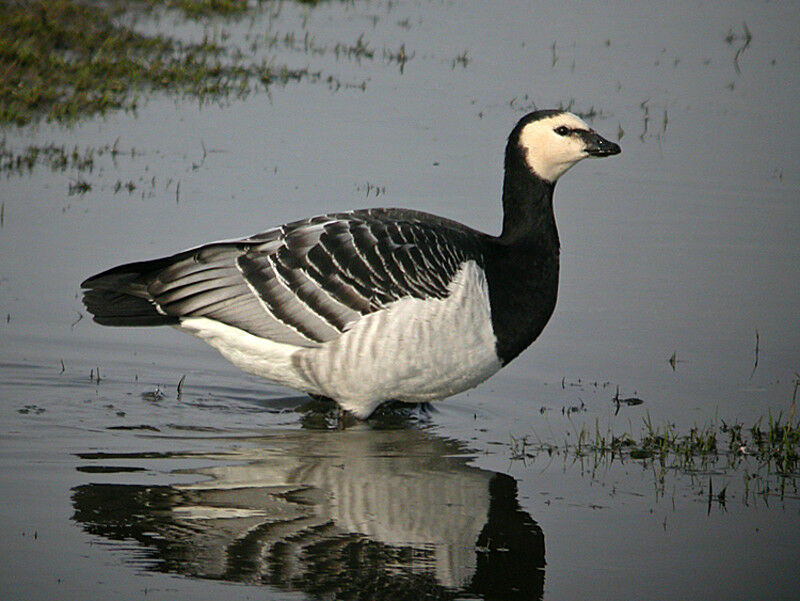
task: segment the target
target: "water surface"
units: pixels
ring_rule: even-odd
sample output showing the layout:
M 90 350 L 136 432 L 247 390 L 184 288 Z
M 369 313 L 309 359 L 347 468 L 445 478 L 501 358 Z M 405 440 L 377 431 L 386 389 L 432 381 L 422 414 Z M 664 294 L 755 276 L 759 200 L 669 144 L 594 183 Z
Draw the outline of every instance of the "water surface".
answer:
M 796 9 L 784 3 L 583 3 L 542 7 L 530 2 L 326 2 L 310 10 L 287 2 L 252 21 L 208 24 L 239 44 L 294 67 L 321 71 L 346 85 L 307 81 L 215 104 L 150 96 L 136 114 L 111 114 L 67 127 L 43 124 L 3 132 L 7 148 L 52 143 L 85 149 L 116 145 L 125 153 L 98 156 L 92 171 L 53 171 L 40 164 L 30 174 L 0 174 L 0 468 L 1 591 L 7 598 L 217 598 L 708 599 L 797 599 L 798 498 L 792 486 L 753 496 L 746 479 L 758 465 L 665 472 L 636 461 L 597 466 L 556 455 L 515 458 L 512 440 L 573 440 L 581 428 L 637 432 L 644 418 L 686 429 L 716 420 L 752 422 L 790 410 L 795 374 L 800 368 L 799 129 L 800 30 Z M 431 414 L 396 415 L 334 431 L 329 414 L 293 393 L 239 373 L 202 343 L 172 330 L 105 329 L 90 322 L 79 301 L 78 284 L 86 276 L 119 263 L 167 254 L 209 240 L 240 236 L 312 214 L 368 206 L 406 206 L 450 217 L 497 234 L 504 136 L 526 110 L 570 105 L 623 147 L 621 156 L 577 165 L 557 186 L 555 203 L 562 244 L 561 286 L 555 315 L 535 345 L 485 385 L 437 404 Z M 202 37 L 204 27 L 167 18 L 142 25 Z M 354 45 L 360 37 L 373 52 L 371 57 L 334 52 L 336 44 Z M 615 390 L 645 403 L 614 411 Z M 708 503 L 708 492 L 728 485 L 726 503 Z M 81 178 L 92 185 L 83 195 L 70 188 Z M 392 58 L 402 45 L 410 58 L 402 65 Z

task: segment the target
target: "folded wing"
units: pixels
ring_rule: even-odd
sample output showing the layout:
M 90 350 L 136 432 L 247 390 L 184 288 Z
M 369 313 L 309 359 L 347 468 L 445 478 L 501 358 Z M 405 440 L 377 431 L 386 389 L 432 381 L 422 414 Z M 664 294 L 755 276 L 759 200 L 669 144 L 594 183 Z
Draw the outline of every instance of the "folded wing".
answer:
M 84 303 L 98 323 L 117 326 L 179 324 L 184 317 L 207 317 L 265 338 L 299 346 L 315 346 L 338 337 L 362 316 L 377 311 L 402 298 L 445 298 L 450 282 L 464 260 L 475 260 L 482 266 L 481 235 L 461 225 L 423 213 L 393 209 L 376 209 L 316 217 L 292 223 L 242 240 L 213 243 L 165 258 L 122 265 L 85 280 Z

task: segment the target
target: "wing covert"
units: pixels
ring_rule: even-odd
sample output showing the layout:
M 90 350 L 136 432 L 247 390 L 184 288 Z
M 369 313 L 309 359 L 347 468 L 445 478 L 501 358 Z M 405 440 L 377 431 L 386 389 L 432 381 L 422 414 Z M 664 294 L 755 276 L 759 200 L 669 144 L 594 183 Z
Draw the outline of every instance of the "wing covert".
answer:
M 96 306 L 103 291 L 119 293 L 147 301 L 165 318 L 207 317 L 275 341 L 302 346 L 315 346 L 338 337 L 355 321 L 404 297 L 443 298 L 449 293 L 448 285 L 465 261 L 474 260 L 483 266 L 482 235 L 461 225 L 423 213 L 394 209 L 374 209 L 320 216 L 297 222 L 240 240 L 213 243 L 163 259 L 125 265 L 100 274 L 83 283 Z M 128 303 L 131 313 L 141 314 L 142 305 Z M 124 325 L 136 325 L 129 318 Z

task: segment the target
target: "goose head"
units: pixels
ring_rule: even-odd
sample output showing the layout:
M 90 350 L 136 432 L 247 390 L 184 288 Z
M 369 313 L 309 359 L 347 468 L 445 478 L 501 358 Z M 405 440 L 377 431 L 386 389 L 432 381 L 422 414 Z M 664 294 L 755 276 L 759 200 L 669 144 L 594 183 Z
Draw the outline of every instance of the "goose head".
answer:
M 510 135 L 509 140 L 508 152 L 520 153 L 523 161 L 530 171 L 544 181 L 553 184 L 571 167 L 582 159 L 591 157 L 596 158 L 618 154 L 622 151 L 618 145 L 602 137 L 580 118 L 570 112 L 557 110 L 541 110 L 530 113 L 521 119 Z

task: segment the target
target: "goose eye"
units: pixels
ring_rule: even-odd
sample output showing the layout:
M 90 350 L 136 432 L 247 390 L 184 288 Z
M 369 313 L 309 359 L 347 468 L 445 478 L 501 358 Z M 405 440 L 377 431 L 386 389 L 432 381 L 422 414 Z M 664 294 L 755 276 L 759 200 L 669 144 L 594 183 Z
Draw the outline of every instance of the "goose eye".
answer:
M 568 127 L 562 125 L 554 129 L 555 132 L 560 135 L 563 136 L 567 135 L 570 131 Z

